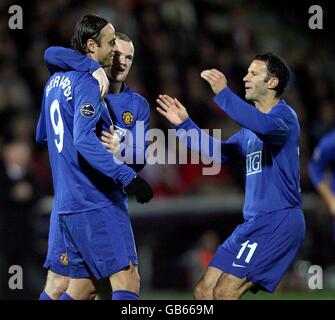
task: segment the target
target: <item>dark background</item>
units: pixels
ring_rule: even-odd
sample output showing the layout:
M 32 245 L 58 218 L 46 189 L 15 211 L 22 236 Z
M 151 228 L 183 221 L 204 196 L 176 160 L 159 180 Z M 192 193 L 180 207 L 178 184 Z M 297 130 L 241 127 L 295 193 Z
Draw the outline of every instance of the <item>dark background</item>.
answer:
M 333 33 L 335 12 L 329 2 L 259 1 L 221 1 L 215 0 L 181 1 L 135 0 L 103 1 L 68 0 L 10 1 L 0 2 L 0 247 L 0 299 L 35 299 L 43 286 L 45 274 L 42 268 L 46 247 L 50 206 L 53 194 L 47 152 L 34 142 L 34 132 L 44 85 L 49 76 L 43 60 L 43 52 L 50 45 L 68 46 L 75 23 L 84 13 L 95 13 L 111 20 L 117 30 L 127 33 L 135 43 L 135 59 L 127 83 L 146 97 L 151 106 L 151 128 L 167 129 L 168 125 L 155 110 L 155 98 L 160 93 L 166 93 L 179 98 L 188 109 L 191 116 L 201 128 L 221 128 L 225 139 L 239 128 L 214 105 L 209 87 L 200 77 L 200 71 L 213 66 L 224 72 L 232 89 L 243 97 L 243 77 L 250 62 L 257 53 L 271 51 L 283 57 L 291 67 L 293 75 L 285 98 L 296 110 L 302 127 L 301 142 L 301 181 L 304 197 L 307 222 L 307 238 L 298 259 L 298 269 L 293 268 L 286 287 L 302 290 L 300 270 L 304 263 L 324 266 L 330 279 L 334 279 L 334 245 L 332 241 L 330 216 L 325 206 L 315 193 L 307 174 L 307 164 L 315 145 L 323 134 L 335 127 L 334 86 L 335 63 Z M 157 212 L 149 214 L 136 214 L 137 207 L 131 210 L 140 259 L 143 288 L 149 290 L 181 290 L 190 291 L 213 247 L 224 240 L 241 220 L 241 201 L 230 207 L 204 209 L 196 214 L 193 212 L 192 199 L 203 199 L 211 204 L 211 199 L 222 199 L 222 204 L 233 195 L 243 196 L 243 178 L 239 167 L 223 167 L 219 175 L 214 177 L 202 177 L 200 165 L 155 165 L 144 168 L 143 174 L 154 187 Z M 9 265 L 22 265 L 24 272 L 24 290 L 7 290 Z M 23 7 L 23 30 L 10 30 L 8 26 L 8 9 L 13 3 Z M 315 3 L 323 7 L 323 30 L 310 30 L 308 8 Z M 173 205 L 174 199 L 186 199 L 180 213 L 176 214 Z M 328 288 L 334 290 L 335 284 L 330 280 Z

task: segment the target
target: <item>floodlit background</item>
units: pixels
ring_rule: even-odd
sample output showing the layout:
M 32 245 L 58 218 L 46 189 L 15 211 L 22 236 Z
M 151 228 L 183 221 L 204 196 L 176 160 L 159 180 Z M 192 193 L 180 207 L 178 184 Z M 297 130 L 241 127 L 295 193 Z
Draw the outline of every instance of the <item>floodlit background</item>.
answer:
M 330 215 L 325 205 L 314 191 L 307 174 L 307 163 L 315 145 L 323 134 L 335 127 L 334 84 L 335 66 L 334 43 L 331 31 L 335 28 L 330 7 L 325 1 L 316 1 L 322 6 L 324 15 L 323 30 L 311 30 L 308 26 L 308 7 L 316 3 L 295 4 L 291 1 L 191 0 L 170 1 L 148 0 L 42 0 L 29 2 L 1 0 L 0 5 L 0 275 L 0 299 L 36 299 L 43 287 L 46 273 L 42 266 L 47 247 L 48 222 L 53 193 L 47 151 L 34 142 L 34 133 L 44 85 L 49 75 L 43 60 L 43 52 L 50 45 L 68 46 L 75 23 L 84 13 L 95 13 L 111 20 L 117 30 L 127 33 L 135 43 L 135 60 L 127 83 L 146 97 L 151 106 L 151 127 L 167 130 L 168 125 L 155 110 L 155 99 L 159 93 L 166 93 L 179 98 L 188 109 L 192 118 L 202 128 L 221 128 L 225 139 L 239 129 L 213 102 L 210 88 L 200 77 L 200 71 L 212 66 L 224 72 L 232 89 L 243 97 L 243 77 L 250 62 L 255 54 L 271 51 L 284 57 L 293 71 L 293 77 L 285 98 L 296 110 L 302 127 L 301 142 L 301 181 L 307 225 L 307 237 L 294 265 L 281 284 L 275 296 L 260 294 L 261 298 L 305 299 L 310 298 L 335 299 L 335 244 L 332 238 L 332 228 Z M 192 288 L 202 273 L 215 249 L 232 231 L 237 224 L 242 222 L 243 182 L 242 167 L 223 167 L 218 176 L 201 176 L 201 165 L 148 165 L 142 173 L 155 189 L 155 199 L 144 207 L 131 202 L 130 208 L 139 257 L 143 299 L 192 299 Z M 308 290 L 309 265 L 319 265 L 323 268 L 324 290 Z M 8 26 L 10 4 L 20 4 L 23 9 L 23 30 L 10 30 Z M 8 286 L 10 265 L 20 265 L 23 269 L 23 290 L 10 290 Z M 245 298 L 256 298 L 253 294 Z

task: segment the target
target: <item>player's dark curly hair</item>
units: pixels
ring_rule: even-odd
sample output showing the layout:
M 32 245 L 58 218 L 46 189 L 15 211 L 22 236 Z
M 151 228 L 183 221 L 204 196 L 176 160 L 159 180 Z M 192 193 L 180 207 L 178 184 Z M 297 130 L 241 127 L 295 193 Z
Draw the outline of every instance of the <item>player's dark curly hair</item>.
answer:
M 100 33 L 103 28 L 109 23 L 107 20 L 96 15 L 89 14 L 84 16 L 83 16 L 81 20 L 77 23 L 71 40 L 71 47 L 76 50 L 84 54 L 88 53 L 87 42 L 88 39 L 92 39 L 100 46 L 101 35 Z
M 278 97 L 282 95 L 283 94 L 286 87 L 290 78 L 290 70 L 286 62 L 281 58 L 277 56 L 270 52 L 269 53 L 261 54 L 255 56 L 255 60 L 258 60 L 263 61 L 266 63 L 268 75 L 268 79 L 271 77 L 277 77 L 279 81 L 279 82 L 275 89 L 276 93 L 276 97 Z

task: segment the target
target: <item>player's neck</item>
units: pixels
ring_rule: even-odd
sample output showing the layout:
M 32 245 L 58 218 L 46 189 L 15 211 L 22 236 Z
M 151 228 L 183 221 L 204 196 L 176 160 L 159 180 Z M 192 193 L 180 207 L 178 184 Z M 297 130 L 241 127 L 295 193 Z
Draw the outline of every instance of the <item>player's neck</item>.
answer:
M 263 113 L 267 113 L 279 102 L 280 98 L 276 97 L 271 97 L 267 96 L 262 99 L 257 100 L 259 101 L 254 101 L 256 108 L 262 112 Z
M 101 64 L 101 62 L 99 61 L 94 53 L 88 52 L 86 55 L 97 62 Z
M 122 88 L 123 82 L 114 82 L 110 80 L 110 83 L 109 92 L 113 94 L 117 94 L 120 93 Z

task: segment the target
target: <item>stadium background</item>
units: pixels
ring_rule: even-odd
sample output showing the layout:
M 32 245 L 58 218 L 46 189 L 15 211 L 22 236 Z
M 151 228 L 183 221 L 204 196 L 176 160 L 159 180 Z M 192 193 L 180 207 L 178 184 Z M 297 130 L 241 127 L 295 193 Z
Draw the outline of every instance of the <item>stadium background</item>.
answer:
M 256 53 L 271 51 L 284 57 L 294 73 L 285 98 L 297 111 L 302 128 L 301 145 L 301 181 L 307 225 L 307 238 L 295 264 L 285 278 L 274 297 L 261 294 L 260 298 L 335 299 L 335 244 L 332 240 L 331 219 L 326 207 L 314 191 L 307 174 L 307 162 L 315 145 L 322 135 L 335 126 L 334 88 L 335 60 L 332 33 L 334 22 L 330 5 L 324 1 L 297 3 L 286 1 L 281 2 L 229 0 L 168 1 L 150 0 L 65 0 L 11 1 L 1 0 L 0 7 L 0 225 L 0 299 L 35 299 L 44 285 L 45 273 L 42 267 L 46 246 L 49 213 L 52 199 L 52 186 L 46 151 L 34 142 L 34 130 L 40 106 L 43 87 L 49 75 L 43 60 L 43 52 L 50 45 L 68 46 L 76 19 L 86 13 L 95 13 L 110 19 L 118 30 L 127 33 L 135 42 L 135 60 L 127 83 L 147 98 L 151 106 L 151 128 L 168 129 L 167 124 L 155 110 L 155 98 L 160 92 L 176 96 L 187 106 L 191 116 L 202 128 L 221 128 L 225 139 L 239 129 L 213 104 L 210 89 L 200 77 L 200 71 L 208 67 L 216 67 L 227 75 L 230 86 L 239 94 L 243 94 L 242 78 L 250 61 Z M 201 165 L 148 165 L 143 174 L 155 188 L 155 199 L 149 205 L 139 206 L 131 201 L 130 207 L 140 261 L 143 298 L 170 299 L 191 298 L 192 288 L 210 257 L 212 250 L 230 234 L 236 224 L 242 222 L 243 181 L 240 168 L 223 168 L 218 176 L 201 176 Z M 324 290 L 308 291 L 308 268 L 310 264 L 323 266 Z M 311 30 L 308 26 L 308 7 L 313 4 L 321 4 L 324 13 L 323 30 Z M 8 9 L 13 3 L 23 7 L 23 30 L 10 30 L 8 26 Z M 8 290 L 9 265 L 23 266 L 23 290 Z

